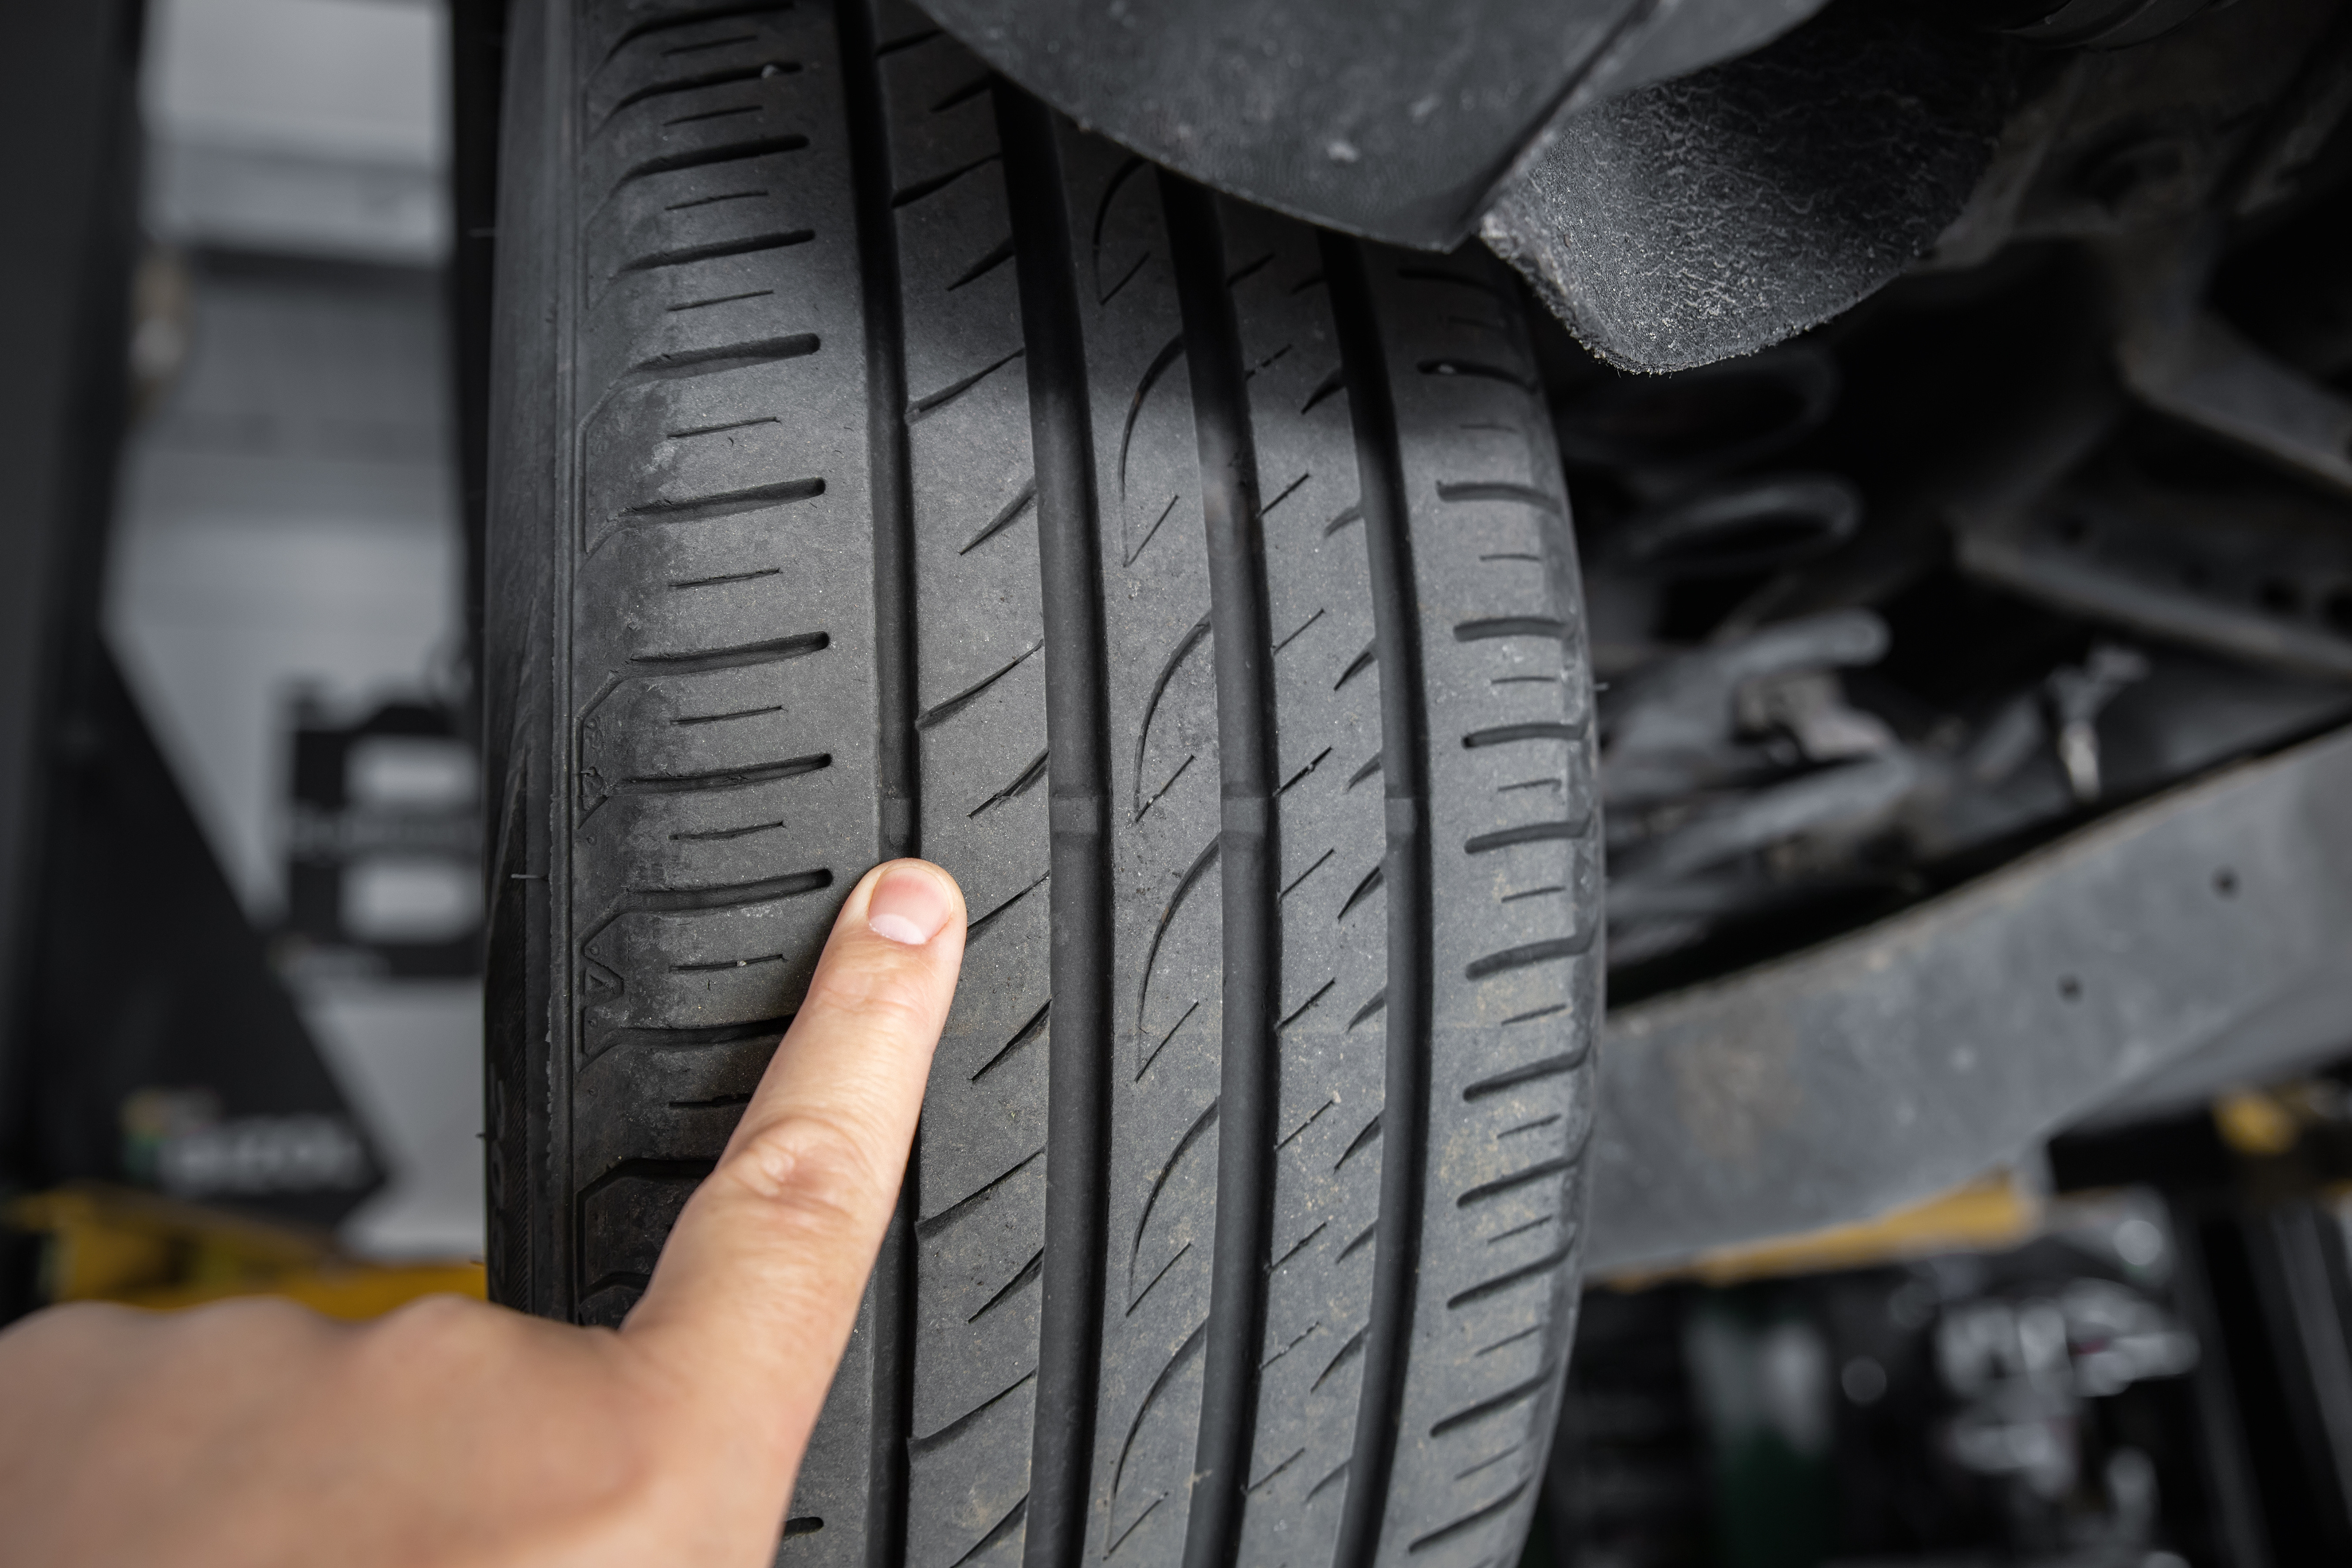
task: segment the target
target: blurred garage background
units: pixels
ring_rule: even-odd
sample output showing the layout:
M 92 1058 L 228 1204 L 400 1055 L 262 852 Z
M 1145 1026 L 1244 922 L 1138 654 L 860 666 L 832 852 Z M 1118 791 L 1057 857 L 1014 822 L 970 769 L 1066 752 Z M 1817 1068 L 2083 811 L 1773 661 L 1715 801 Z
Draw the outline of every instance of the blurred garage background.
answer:
M 368 1257 L 471 1256 L 480 1251 L 478 886 L 473 747 L 458 737 L 465 676 L 462 560 L 444 265 L 450 253 L 447 14 L 429 0 L 155 0 L 142 87 L 148 145 L 133 346 L 135 422 L 125 455 L 104 599 L 104 634 L 202 831 L 383 1169 L 383 1184 L 341 1221 L 344 1243 Z

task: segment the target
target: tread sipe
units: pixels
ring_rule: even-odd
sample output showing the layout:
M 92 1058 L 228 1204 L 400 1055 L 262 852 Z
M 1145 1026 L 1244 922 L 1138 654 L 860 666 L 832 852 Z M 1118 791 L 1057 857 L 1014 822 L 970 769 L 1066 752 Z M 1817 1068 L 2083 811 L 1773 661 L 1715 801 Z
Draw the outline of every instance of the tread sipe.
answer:
M 840 894 L 878 858 L 920 852 L 961 878 L 973 915 L 963 982 L 939 1056 L 901 1207 L 793 1503 L 782 1560 L 849 1568 L 1492 1567 L 1513 1560 L 1533 1508 L 1571 1331 L 1600 970 L 1591 693 L 1566 500 L 1514 288 L 1480 251 L 1435 257 L 1368 247 L 1206 193 L 1073 128 L 992 76 L 908 5 L 542 0 L 518 7 L 503 160 L 488 711 L 497 802 L 488 1092 L 492 1289 L 514 1305 L 591 1323 L 620 1322 L 788 1023 Z

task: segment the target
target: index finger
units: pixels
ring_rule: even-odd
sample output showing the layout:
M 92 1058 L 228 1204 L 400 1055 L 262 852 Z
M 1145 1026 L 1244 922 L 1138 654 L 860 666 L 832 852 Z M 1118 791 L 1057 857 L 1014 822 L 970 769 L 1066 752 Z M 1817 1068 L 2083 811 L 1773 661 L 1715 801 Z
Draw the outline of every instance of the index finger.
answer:
M 946 1019 L 965 941 L 965 906 L 952 877 L 927 862 L 890 862 L 867 873 L 846 899 L 803 1002 L 717 1166 L 683 1209 L 624 1335 L 660 1359 L 723 1440 L 768 1457 L 790 1479 L 845 1346 L 902 1179 L 932 1053 Z

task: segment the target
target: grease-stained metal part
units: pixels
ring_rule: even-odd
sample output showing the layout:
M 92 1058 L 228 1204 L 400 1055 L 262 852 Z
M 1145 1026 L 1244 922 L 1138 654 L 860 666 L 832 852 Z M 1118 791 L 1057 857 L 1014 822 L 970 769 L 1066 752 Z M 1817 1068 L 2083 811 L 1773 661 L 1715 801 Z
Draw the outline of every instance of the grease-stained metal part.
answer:
M 1785 569 L 1830 552 L 1853 537 L 1861 526 L 1864 507 L 1860 493 L 1844 478 L 1831 474 L 1794 473 L 1761 475 L 1714 483 L 1663 504 L 1622 523 L 1616 541 L 1628 570 L 1680 578 L 1720 577 Z
M 2218 316 L 2207 311 L 2173 326 L 2160 311 L 2149 313 L 2123 334 L 2116 353 L 2126 384 L 2146 405 L 2236 444 L 2288 471 L 2352 495 L 2352 400 L 2260 349 Z
M 1667 799 L 1699 789 L 1748 781 L 1787 766 L 1786 758 L 1763 756 L 1736 737 L 1737 705 L 1742 687 L 1770 678 L 1821 669 L 1870 664 L 1885 654 L 1888 635 L 1885 622 L 1873 611 L 1841 610 L 1775 625 L 1738 642 L 1691 651 L 1638 676 L 1603 706 L 1603 795 L 1612 809 Z
M 2229 1051 L 2231 1071 L 2252 1077 L 2343 1044 L 2352 1019 L 2352 732 L 2339 731 L 2152 799 L 1898 915 L 1801 954 L 1621 1010 L 1608 1024 L 1595 1153 L 1592 1258 L 1601 1270 L 1682 1260 L 1709 1249 L 1862 1218 L 1927 1197 L 2026 1155 L 2052 1133 L 2213 1051 Z
M 2190 487 L 2156 483 L 2120 460 L 2095 465 L 2031 503 L 1960 517 L 1957 559 L 1969 574 L 2046 604 L 2272 668 L 2338 680 L 2352 679 L 2352 531 L 2340 509 L 2285 485 Z

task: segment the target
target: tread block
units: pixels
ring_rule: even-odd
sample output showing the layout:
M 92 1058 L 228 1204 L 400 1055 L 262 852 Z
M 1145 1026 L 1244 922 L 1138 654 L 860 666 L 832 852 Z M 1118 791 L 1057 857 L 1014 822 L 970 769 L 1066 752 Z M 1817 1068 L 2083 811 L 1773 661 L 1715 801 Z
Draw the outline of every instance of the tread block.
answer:
M 583 1283 L 592 1293 L 612 1282 L 624 1281 L 641 1291 L 680 1211 L 709 1167 L 707 1162 L 656 1162 L 647 1160 L 617 1168 L 593 1184 L 580 1197 Z
M 574 1106 L 582 1134 L 575 1149 L 579 1168 L 600 1176 L 631 1159 L 648 1158 L 667 1161 L 715 1161 L 759 1082 L 781 1035 L 781 1026 L 754 1031 L 748 1038 L 692 1044 L 642 1041 L 610 1050 L 583 1066 L 575 1081 Z
M 836 908 L 836 900 L 824 895 L 831 883 L 828 877 L 805 890 L 724 907 L 691 912 L 628 912 L 617 915 L 582 945 L 591 963 L 614 978 L 602 988 L 592 986 L 588 1011 L 592 1024 L 623 1028 L 678 1029 L 744 1024 L 787 1016 L 795 1011 Z

